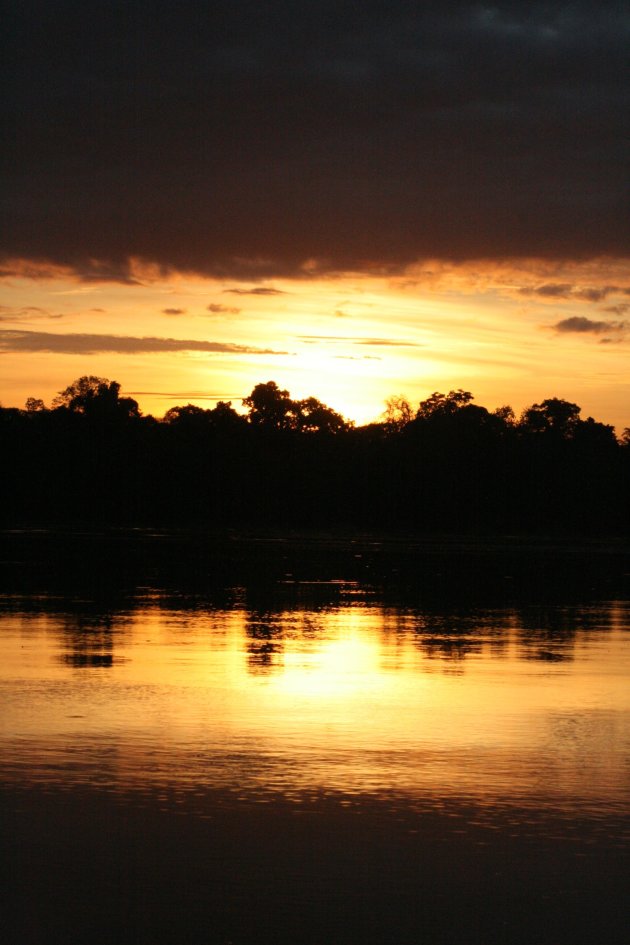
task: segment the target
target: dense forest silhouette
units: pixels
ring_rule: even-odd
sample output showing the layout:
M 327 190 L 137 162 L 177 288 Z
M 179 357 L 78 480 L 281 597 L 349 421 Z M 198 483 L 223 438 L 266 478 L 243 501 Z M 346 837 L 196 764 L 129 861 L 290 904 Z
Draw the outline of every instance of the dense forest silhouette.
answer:
M 121 395 L 118 382 L 84 375 L 61 392 L 48 410 L 40 399 L 29 398 L 24 409 L 0 408 L 4 524 L 201 525 L 215 527 L 355 528 L 436 533 L 503 534 L 511 533 L 626 534 L 630 528 L 630 431 L 617 440 L 613 427 L 581 416 L 580 406 L 554 397 L 528 407 L 518 419 L 509 406 L 490 411 L 473 403 L 472 393 L 461 390 L 433 394 L 414 409 L 403 396 L 390 397 L 380 421 L 357 427 L 314 397 L 296 401 L 273 381 L 258 384 L 243 401 L 244 415 L 224 401 L 209 410 L 191 404 L 170 408 L 162 419 L 142 415 L 136 400 Z

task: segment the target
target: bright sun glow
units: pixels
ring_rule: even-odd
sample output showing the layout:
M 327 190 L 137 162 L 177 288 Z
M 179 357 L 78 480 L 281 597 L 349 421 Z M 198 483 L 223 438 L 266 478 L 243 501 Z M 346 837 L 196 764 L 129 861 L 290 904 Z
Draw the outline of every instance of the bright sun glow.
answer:
M 318 648 L 293 650 L 286 653 L 282 672 L 273 680 L 275 688 L 285 694 L 314 699 L 340 699 L 355 698 L 369 689 L 381 688 L 385 685 L 386 677 L 379 669 L 379 650 L 372 640 L 351 631 L 339 639 L 328 641 Z

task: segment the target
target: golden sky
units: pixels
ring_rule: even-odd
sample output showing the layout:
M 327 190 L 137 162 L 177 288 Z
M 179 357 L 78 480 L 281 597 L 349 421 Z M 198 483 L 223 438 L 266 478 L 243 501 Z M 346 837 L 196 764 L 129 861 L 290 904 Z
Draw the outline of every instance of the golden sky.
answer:
M 457 264 L 426 260 L 394 275 L 362 273 L 320 274 L 305 269 L 301 278 L 277 278 L 252 282 L 172 272 L 133 262 L 126 280 L 83 278 L 67 267 L 12 262 L 0 282 L 1 405 L 22 407 L 30 395 L 50 403 L 55 394 L 84 373 L 119 381 L 124 394 L 137 398 L 144 413 L 160 416 L 172 405 L 190 403 L 210 407 L 218 400 L 230 400 L 237 409 L 256 383 L 273 379 L 297 398 L 314 395 L 359 424 L 378 418 L 389 395 L 403 394 L 415 405 L 433 392 L 461 388 L 472 391 L 478 404 L 491 408 L 508 403 L 518 412 L 532 403 L 554 395 L 579 403 L 584 414 L 622 429 L 630 424 L 630 380 L 627 369 L 630 340 L 630 270 L 624 260 L 603 258 L 575 264 L 536 260 L 478 261 Z

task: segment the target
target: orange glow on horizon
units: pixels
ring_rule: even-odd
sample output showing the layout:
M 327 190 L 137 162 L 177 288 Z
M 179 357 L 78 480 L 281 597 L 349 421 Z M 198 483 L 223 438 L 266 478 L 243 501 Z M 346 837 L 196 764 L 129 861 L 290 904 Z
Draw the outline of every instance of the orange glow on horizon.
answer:
M 468 389 L 479 404 L 491 409 L 509 402 L 516 411 L 551 395 L 578 402 L 586 414 L 621 428 L 630 424 L 630 383 L 627 379 L 626 313 L 630 282 L 625 260 L 602 259 L 585 262 L 479 261 L 457 264 L 426 260 L 397 275 L 343 274 L 322 278 L 314 270 L 302 279 L 276 279 L 255 283 L 169 272 L 133 259 L 121 274 L 95 261 L 93 274 L 78 276 L 65 267 L 18 261 L 4 268 L 0 339 L 3 360 L 2 405 L 21 407 L 29 395 L 50 402 L 55 394 L 77 377 L 90 373 L 118 380 L 124 393 L 136 397 L 143 411 L 159 416 L 176 404 L 211 406 L 218 400 L 230 400 L 237 409 L 256 383 L 273 379 L 297 398 L 315 396 L 358 424 L 379 419 L 387 397 L 402 393 L 415 405 L 435 390 Z

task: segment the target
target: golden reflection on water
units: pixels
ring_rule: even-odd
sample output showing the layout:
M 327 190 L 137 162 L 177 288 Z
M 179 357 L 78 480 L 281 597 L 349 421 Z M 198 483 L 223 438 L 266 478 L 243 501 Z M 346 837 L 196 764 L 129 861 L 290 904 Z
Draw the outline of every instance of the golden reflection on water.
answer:
M 520 614 L 508 611 L 439 615 L 379 606 L 363 599 L 334 606 L 277 610 L 249 607 L 184 609 L 147 601 L 134 608 L 109 614 L 69 614 L 14 606 L 0 616 L 1 684 L 4 706 L 0 724 L 1 772 L 6 780 L 68 786 L 83 782 L 116 791 L 158 786 L 176 791 L 225 790 L 263 800 L 275 794 L 296 798 L 313 791 L 415 798 L 465 797 L 479 804 L 550 805 L 562 809 L 622 810 L 629 800 L 630 714 L 630 637 L 626 604 L 564 612 Z

